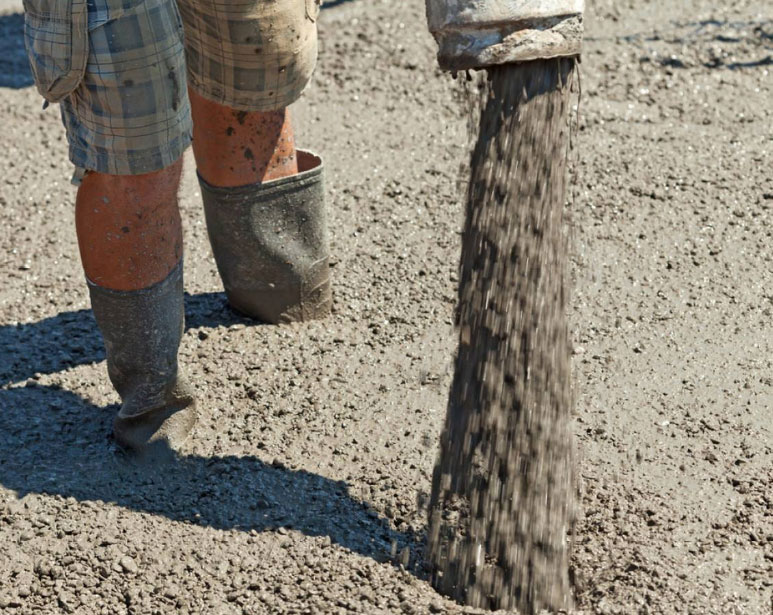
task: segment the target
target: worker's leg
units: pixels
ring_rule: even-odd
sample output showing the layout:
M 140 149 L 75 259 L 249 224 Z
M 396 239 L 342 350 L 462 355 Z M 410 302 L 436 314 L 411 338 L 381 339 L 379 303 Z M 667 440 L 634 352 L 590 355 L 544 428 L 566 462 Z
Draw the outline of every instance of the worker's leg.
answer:
M 92 307 L 106 345 L 108 373 L 124 403 L 114 421 L 114 434 L 120 445 L 133 450 L 143 451 L 153 444 L 164 441 L 171 447 L 178 447 L 191 431 L 196 415 L 193 394 L 178 370 L 177 353 L 183 329 L 182 236 L 177 195 L 182 164 L 178 161 L 165 169 L 147 174 L 126 177 L 92 172 L 86 175 L 79 189 L 76 201 L 76 226 L 82 262 L 90 290 Z
M 289 109 L 263 112 L 250 112 L 240 111 L 220 104 L 203 97 L 191 88 L 189 94 L 194 121 L 194 140 L 193 147 L 199 175 L 210 185 L 221 187 L 234 187 L 269 181 L 297 174 L 298 166 L 295 144 Z
M 321 160 L 313 154 L 296 149 L 287 107 L 299 97 L 309 80 L 316 60 L 316 22 L 319 0 L 280 0 L 270 3 L 260 0 L 236 3 L 225 0 L 178 0 L 186 29 L 186 47 L 194 128 L 194 146 L 210 238 L 217 263 L 231 306 L 251 316 L 269 322 L 283 322 L 322 317 L 329 313 L 331 302 L 328 259 L 328 247 Z
M 91 172 L 85 176 L 78 190 L 76 201 L 76 228 L 84 272 L 91 283 L 116 291 L 135 291 L 150 287 L 166 278 L 180 262 L 182 254 L 182 231 L 177 197 L 182 167 L 182 159 L 162 170 L 140 175 L 116 175 Z
M 124 0 L 88 0 L 88 33 L 74 30 L 74 35 L 86 37 L 88 53 L 81 81 L 61 104 L 72 160 L 78 169 L 77 178 L 81 180 L 76 201 L 76 228 L 94 315 L 105 340 L 108 374 L 123 402 L 114 422 L 114 433 L 120 445 L 137 450 L 178 446 L 190 432 L 196 416 L 194 399 L 178 368 L 177 354 L 183 330 L 182 241 L 177 199 L 182 153 L 190 143 L 192 130 L 188 100 L 181 21 L 174 0 L 148 0 L 127 6 Z

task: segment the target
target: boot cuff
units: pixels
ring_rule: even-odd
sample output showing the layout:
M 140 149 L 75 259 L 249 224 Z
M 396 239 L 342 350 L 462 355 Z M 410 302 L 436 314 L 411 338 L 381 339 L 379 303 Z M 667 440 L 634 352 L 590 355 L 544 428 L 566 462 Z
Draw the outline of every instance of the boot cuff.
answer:
M 140 289 L 127 291 L 111 289 L 100 285 L 92 281 L 86 275 L 86 280 L 89 290 L 92 294 L 97 293 L 104 296 L 124 296 L 135 295 L 139 296 L 146 295 L 158 295 L 165 294 L 170 289 L 175 288 L 181 284 L 183 275 L 183 259 L 181 259 L 164 279 L 148 287 Z
M 268 197 L 276 192 L 281 192 L 289 187 L 295 189 L 321 180 L 323 169 L 323 163 L 321 157 L 311 152 L 302 150 L 295 150 L 298 160 L 299 172 L 293 175 L 264 182 L 234 187 L 220 187 L 211 185 L 197 173 L 201 188 L 221 199 L 227 200 L 239 200 L 247 194 L 253 194 L 256 187 L 260 187 L 262 195 Z

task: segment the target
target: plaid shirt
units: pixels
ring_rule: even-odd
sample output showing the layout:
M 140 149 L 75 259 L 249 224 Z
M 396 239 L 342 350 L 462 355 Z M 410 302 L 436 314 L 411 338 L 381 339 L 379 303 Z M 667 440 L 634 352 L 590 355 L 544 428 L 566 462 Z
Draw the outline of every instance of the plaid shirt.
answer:
M 86 0 L 24 0 L 25 18 L 25 40 L 32 70 L 39 92 L 47 101 L 56 102 L 68 96 L 79 84 L 85 71 L 88 58 L 88 17 Z

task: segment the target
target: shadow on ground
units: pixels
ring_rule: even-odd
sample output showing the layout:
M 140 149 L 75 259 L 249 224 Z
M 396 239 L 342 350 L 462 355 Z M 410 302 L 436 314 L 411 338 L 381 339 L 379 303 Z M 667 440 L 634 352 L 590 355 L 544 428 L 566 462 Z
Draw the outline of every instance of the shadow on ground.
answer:
M 55 316 L 31 323 L 0 325 L 0 384 L 22 382 L 39 374 L 50 374 L 80 365 L 104 361 L 104 351 L 101 338 L 90 309 L 60 313 Z M 229 326 L 240 323 L 252 326 L 263 326 L 258 322 L 241 316 L 229 308 L 224 293 L 204 293 L 185 296 L 186 329 L 208 327 Z
M 164 516 L 172 520 L 225 530 L 270 531 L 281 527 L 294 529 L 310 536 L 329 536 L 332 542 L 361 555 L 388 562 L 393 542 L 416 551 L 419 538 L 392 530 L 387 520 L 378 516 L 357 498 L 349 494 L 347 483 L 304 471 L 294 470 L 251 456 L 200 457 L 196 456 L 172 457 L 160 465 L 137 464 L 117 450 L 109 436 L 116 407 L 99 408 L 69 390 L 41 384 L 33 373 L 51 373 L 79 364 L 103 360 L 102 344 L 90 310 L 64 313 L 32 324 L 0 326 L 0 358 L 6 384 L 0 391 L 0 485 L 23 496 L 29 493 L 55 494 L 84 501 L 107 501 L 132 510 Z M 186 311 L 190 327 L 211 327 L 246 322 L 228 308 L 221 293 L 186 296 Z
M 53 387 L 27 386 L 0 390 L 0 485 L 17 492 L 21 498 L 28 493 L 55 494 L 83 501 L 107 501 L 129 509 L 163 516 L 176 521 L 219 529 L 266 532 L 282 527 L 299 531 L 308 536 L 327 536 L 335 543 L 356 553 L 382 561 L 388 561 L 392 543 L 402 546 L 415 546 L 414 537 L 397 532 L 363 503 L 349 495 L 346 483 L 304 471 L 292 470 L 265 462 L 253 456 L 181 457 L 159 465 L 141 464 L 131 461 L 113 448 L 107 438 L 115 408 L 99 409 L 71 392 Z
M 12 88 L 17 89 L 28 87 L 34 84 L 30 70 L 25 49 L 23 35 L 23 27 L 24 19 L 21 13 L 0 15 L 0 87 Z

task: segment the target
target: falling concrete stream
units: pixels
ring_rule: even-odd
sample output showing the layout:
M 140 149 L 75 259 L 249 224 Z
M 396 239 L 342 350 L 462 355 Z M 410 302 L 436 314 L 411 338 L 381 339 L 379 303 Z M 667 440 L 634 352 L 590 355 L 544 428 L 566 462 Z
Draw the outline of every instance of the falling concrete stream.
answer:
M 490 68 L 480 103 L 480 125 L 470 167 L 458 300 L 459 346 L 439 459 L 434 473 L 430 509 L 429 557 L 435 587 L 463 603 L 484 608 L 517 608 L 526 613 L 570 607 L 567 536 L 574 514 L 570 420 L 572 405 L 566 286 L 567 242 L 564 222 L 569 95 L 574 59 L 553 59 Z

